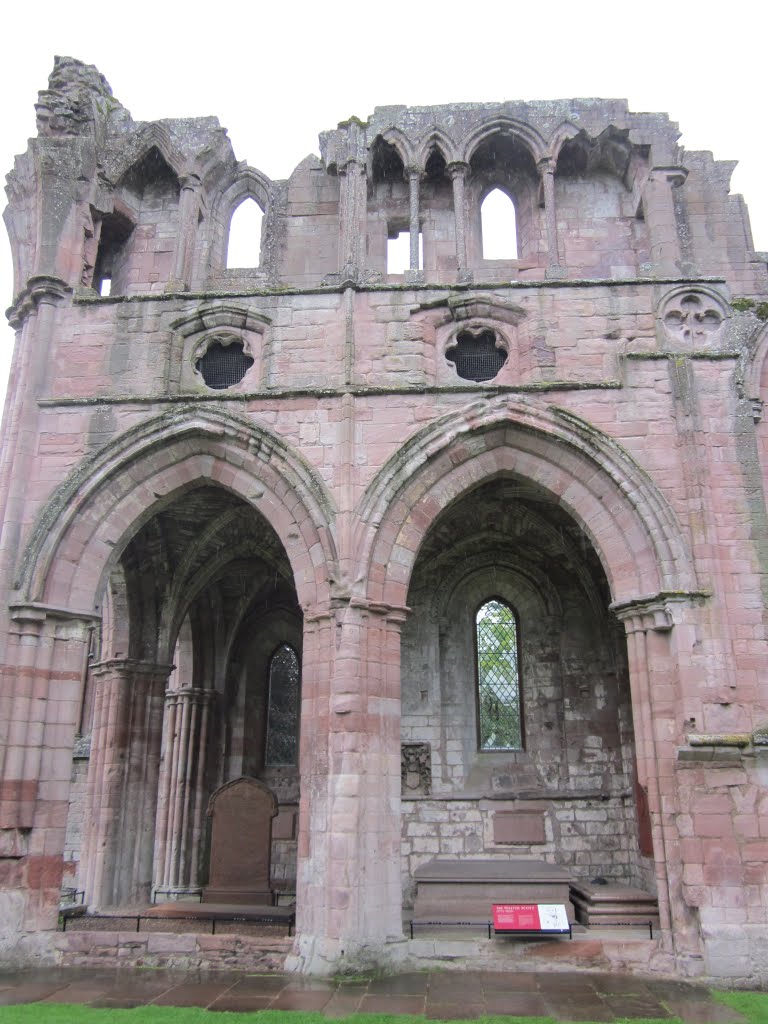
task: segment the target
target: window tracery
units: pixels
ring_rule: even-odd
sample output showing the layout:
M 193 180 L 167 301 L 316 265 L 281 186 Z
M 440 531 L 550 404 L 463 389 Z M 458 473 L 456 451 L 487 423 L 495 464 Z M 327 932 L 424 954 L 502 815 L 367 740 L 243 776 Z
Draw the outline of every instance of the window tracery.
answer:
M 270 659 L 268 677 L 267 728 L 265 759 L 265 767 L 280 767 L 297 765 L 298 748 L 298 719 L 300 692 L 300 669 L 298 655 L 291 645 L 283 642 L 273 653 Z
M 517 617 L 509 605 L 497 598 L 491 598 L 480 606 L 475 617 L 475 641 L 477 676 L 478 744 L 480 751 L 523 750 L 523 726 Z

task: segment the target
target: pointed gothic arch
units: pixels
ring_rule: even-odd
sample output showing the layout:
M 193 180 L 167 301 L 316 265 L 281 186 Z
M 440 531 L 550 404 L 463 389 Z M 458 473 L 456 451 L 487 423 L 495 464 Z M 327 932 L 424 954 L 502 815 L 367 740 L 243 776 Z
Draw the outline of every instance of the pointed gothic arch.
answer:
M 289 551 L 301 603 L 312 605 L 330 583 L 316 584 L 310 549 L 319 544 L 331 577 L 336 558 L 333 536 L 334 505 L 326 489 L 302 457 L 269 431 L 227 414 L 199 409 L 162 415 L 137 425 L 85 461 L 56 491 L 41 513 L 21 559 L 18 586 L 25 599 L 79 608 L 94 608 L 105 580 L 127 539 L 182 489 L 203 480 L 232 491 L 265 515 Z
M 478 479 L 500 475 L 520 476 L 540 485 L 568 510 L 594 546 L 604 566 L 615 604 L 666 592 L 689 592 L 698 590 L 689 543 L 667 501 L 629 454 L 615 441 L 570 412 L 552 407 L 544 411 L 503 398 L 473 403 L 457 414 L 451 412 L 412 437 L 378 474 L 362 498 L 360 512 L 370 574 L 369 598 L 404 605 L 409 576 L 419 545 L 437 511 L 470 489 Z

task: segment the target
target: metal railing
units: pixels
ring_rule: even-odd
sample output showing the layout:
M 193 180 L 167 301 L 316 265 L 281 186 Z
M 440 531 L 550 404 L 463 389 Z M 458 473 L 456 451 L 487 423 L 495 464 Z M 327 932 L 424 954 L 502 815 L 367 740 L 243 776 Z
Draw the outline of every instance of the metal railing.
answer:
M 257 926 L 261 924 L 276 925 L 286 925 L 288 929 L 288 937 L 292 936 L 295 923 L 295 913 L 288 915 L 273 915 L 266 913 L 255 916 L 230 916 L 224 917 L 201 914 L 180 916 L 147 914 L 128 914 L 124 915 L 92 914 L 77 919 L 78 925 L 85 921 L 120 922 L 132 922 L 135 926 L 135 932 L 140 934 L 142 922 L 172 921 L 177 925 L 192 922 L 210 923 L 211 927 L 210 935 L 216 935 L 216 925 L 244 924 Z M 61 915 L 61 931 L 67 931 L 68 917 Z M 116 925 L 115 930 L 125 930 Z M 78 927 L 76 930 L 89 930 Z

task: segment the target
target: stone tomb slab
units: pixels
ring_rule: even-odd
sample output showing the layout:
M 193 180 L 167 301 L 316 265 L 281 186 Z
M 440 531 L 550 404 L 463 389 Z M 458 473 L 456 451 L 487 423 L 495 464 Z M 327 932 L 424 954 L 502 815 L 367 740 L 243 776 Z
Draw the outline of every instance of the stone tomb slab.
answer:
M 413 913 L 414 921 L 439 921 L 491 920 L 493 904 L 517 904 L 540 903 L 565 905 L 570 923 L 574 923 L 575 915 L 570 899 L 571 874 L 567 869 L 538 860 L 433 860 L 419 867 L 414 874 L 417 890 Z
M 276 798 L 270 790 L 255 779 L 241 777 L 220 787 L 210 798 L 208 812 L 211 822 L 211 837 L 209 883 L 203 891 L 202 903 L 265 905 L 273 902 L 270 880 L 272 821 L 278 810 Z

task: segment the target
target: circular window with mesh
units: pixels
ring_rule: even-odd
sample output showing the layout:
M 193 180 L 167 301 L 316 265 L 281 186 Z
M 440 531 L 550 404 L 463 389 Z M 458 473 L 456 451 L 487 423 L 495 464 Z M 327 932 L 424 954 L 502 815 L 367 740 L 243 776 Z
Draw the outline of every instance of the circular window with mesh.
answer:
M 209 388 L 216 389 L 227 389 L 239 383 L 255 360 L 245 353 L 243 343 L 237 339 L 227 340 L 217 339 L 207 348 L 205 352 L 196 362 L 196 368 Z
M 447 360 L 453 363 L 460 378 L 477 382 L 489 381 L 495 378 L 507 361 L 508 353 L 495 332 L 489 329 L 483 329 L 476 332 L 465 330 L 458 334 L 455 340 L 446 351 Z

